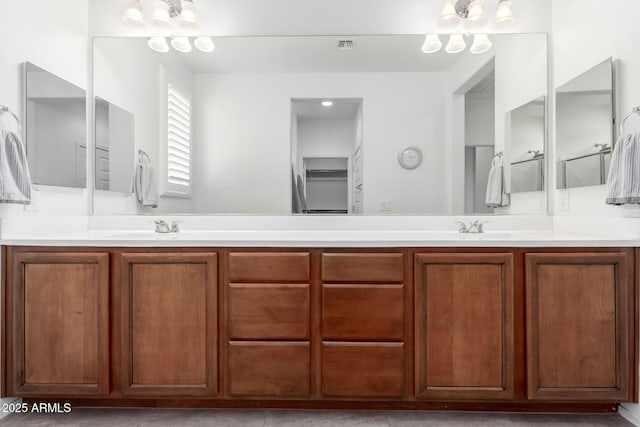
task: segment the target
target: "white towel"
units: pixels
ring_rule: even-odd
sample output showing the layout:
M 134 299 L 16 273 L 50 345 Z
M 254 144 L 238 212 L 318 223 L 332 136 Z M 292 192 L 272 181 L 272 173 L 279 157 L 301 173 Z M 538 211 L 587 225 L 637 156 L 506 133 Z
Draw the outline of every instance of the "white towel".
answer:
M 506 189 L 504 173 L 503 161 L 501 156 L 495 156 L 492 161 L 488 179 L 485 202 L 487 207 L 497 208 L 498 207 L 504 207 L 509 205 L 509 196 L 506 192 Z
M 31 204 L 31 183 L 25 147 L 19 134 L 0 128 L 0 203 Z
M 629 134 L 621 135 L 616 144 L 613 151 L 607 184 L 607 194 L 606 203 L 615 205 L 630 204 L 640 204 L 640 133 Z
M 156 208 L 158 205 L 158 197 L 157 188 L 155 183 L 153 169 L 150 165 L 149 160 L 147 156 L 139 156 L 138 163 L 134 176 L 134 192 L 139 203 L 144 207 L 149 207 Z

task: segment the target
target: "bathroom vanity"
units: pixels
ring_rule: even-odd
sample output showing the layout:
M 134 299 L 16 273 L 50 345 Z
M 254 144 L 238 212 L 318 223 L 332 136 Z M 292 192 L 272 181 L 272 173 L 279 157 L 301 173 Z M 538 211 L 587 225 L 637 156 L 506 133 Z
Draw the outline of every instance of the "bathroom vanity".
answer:
M 160 241 L 154 246 L 126 245 L 114 239 L 101 246 L 92 241 L 77 245 L 4 246 L 2 396 L 20 396 L 30 401 L 66 401 L 85 406 L 116 406 L 437 409 L 533 411 L 616 411 L 618 403 L 638 400 L 638 349 L 637 264 L 640 254 L 634 247 L 571 246 L 551 239 L 534 245 L 508 247 L 508 242 L 488 247 L 493 241 L 436 242 L 433 246 L 375 247 L 256 247 L 241 245 L 217 247 Z

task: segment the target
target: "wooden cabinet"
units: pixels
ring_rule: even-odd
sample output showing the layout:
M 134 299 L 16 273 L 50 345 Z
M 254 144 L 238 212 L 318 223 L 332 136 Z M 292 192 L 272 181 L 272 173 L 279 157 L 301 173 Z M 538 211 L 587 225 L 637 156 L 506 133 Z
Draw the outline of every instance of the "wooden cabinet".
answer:
M 121 346 L 122 354 L 121 381 L 123 394 L 133 396 L 215 396 L 217 392 L 217 255 L 213 253 L 126 253 L 121 256 Z
M 358 253 L 335 252 L 322 254 L 321 332 L 322 344 L 320 356 L 321 374 L 321 394 L 324 398 L 357 399 L 402 399 L 406 394 L 406 354 L 407 348 L 405 344 L 407 320 L 406 307 L 408 297 L 404 280 L 404 254 L 388 252 Z
M 20 396 L 32 396 L 55 395 L 78 396 L 106 395 L 109 391 L 109 253 L 47 253 L 21 252 L 14 255 L 12 261 L 12 285 L 8 291 L 8 296 L 13 301 L 12 338 L 11 342 L 13 367 L 13 392 Z
M 415 397 L 426 399 L 511 399 L 514 395 L 514 302 L 513 255 L 506 253 L 489 254 L 418 254 L 415 259 Z
M 633 313 L 635 300 L 632 284 L 631 252 L 587 253 L 578 254 L 564 253 L 526 254 L 526 297 L 528 389 L 528 398 L 538 400 L 570 400 L 625 401 L 630 398 L 630 384 L 636 384 L 632 379 L 633 350 L 629 352 L 630 345 L 635 341 L 632 335 L 634 320 Z
M 226 303 L 226 371 L 227 395 L 234 398 L 307 399 L 311 396 L 311 265 L 309 252 L 252 252 L 232 251 L 227 255 L 228 275 L 224 290 Z

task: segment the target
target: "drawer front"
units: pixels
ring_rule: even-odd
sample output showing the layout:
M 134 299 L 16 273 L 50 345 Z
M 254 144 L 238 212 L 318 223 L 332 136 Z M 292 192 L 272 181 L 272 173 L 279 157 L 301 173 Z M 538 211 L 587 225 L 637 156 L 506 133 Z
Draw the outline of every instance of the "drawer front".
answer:
M 324 284 L 322 290 L 322 334 L 324 339 L 335 340 L 387 340 L 404 341 L 404 285 L 330 285 Z
M 400 343 L 342 343 L 324 342 L 322 349 L 322 394 L 326 397 L 353 398 L 401 398 L 404 393 L 404 345 Z
M 306 252 L 279 253 L 261 252 L 250 253 L 246 252 L 229 253 L 229 282 L 253 282 L 260 281 L 291 282 L 308 282 L 310 278 L 310 254 Z
M 310 346 L 308 342 L 291 343 L 287 342 L 229 342 L 229 394 L 234 397 L 304 398 L 310 396 Z
M 398 283 L 403 281 L 403 253 L 327 253 L 322 255 L 322 277 L 323 281 L 343 282 L 371 282 Z
M 229 307 L 229 338 L 234 339 L 309 339 L 310 286 L 306 284 L 230 284 L 228 289 Z

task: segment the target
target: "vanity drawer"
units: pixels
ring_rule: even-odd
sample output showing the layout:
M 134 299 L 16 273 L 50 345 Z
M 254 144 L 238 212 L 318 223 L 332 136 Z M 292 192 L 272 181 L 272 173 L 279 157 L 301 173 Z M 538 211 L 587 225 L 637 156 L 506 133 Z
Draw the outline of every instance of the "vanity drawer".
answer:
M 346 343 L 324 342 L 322 346 L 322 393 L 323 397 L 358 398 L 398 398 L 404 395 L 404 345 L 400 343 Z
M 310 254 L 306 252 L 235 252 L 229 254 L 229 282 L 254 282 L 258 281 L 287 282 L 308 282 L 310 278 Z
M 234 397 L 304 398 L 310 396 L 310 347 L 309 342 L 230 342 L 228 354 L 229 360 L 229 394 Z
M 325 284 L 322 288 L 322 334 L 324 339 L 337 340 L 387 340 L 404 341 L 404 285 L 359 285 Z
M 310 286 L 306 284 L 230 284 L 228 288 L 229 316 L 229 339 L 309 339 Z
M 375 282 L 392 283 L 403 282 L 403 265 L 404 257 L 402 253 L 326 253 L 322 255 L 322 277 L 323 281 L 345 282 Z

